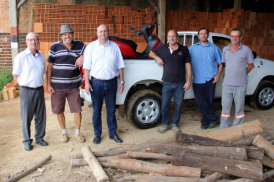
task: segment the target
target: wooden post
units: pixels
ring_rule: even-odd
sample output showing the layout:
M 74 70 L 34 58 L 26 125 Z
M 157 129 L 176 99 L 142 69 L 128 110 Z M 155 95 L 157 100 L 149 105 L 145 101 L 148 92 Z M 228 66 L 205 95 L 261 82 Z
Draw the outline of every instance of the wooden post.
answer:
M 266 154 L 261 161 L 264 166 L 268 166 L 269 167 L 274 168 L 274 160 L 268 156 Z
M 91 168 L 92 171 L 98 182 L 104 182 L 109 180 L 109 178 L 98 161 L 90 149 L 89 146 L 85 146 L 81 148 L 82 153 L 84 158 L 87 162 Z
M 248 122 L 246 123 L 231 127 L 206 133 L 202 134 L 201 136 L 207 137 L 213 139 L 214 139 L 225 142 L 231 141 L 235 141 L 240 139 L 246 137 L 259 134 L 263 132 L 262 125 L 261 127 L 261 123 L 259 120 L 255 120 L 255 121 Z
M 274 159 L 274 145 L 273 145 L 266 140 L 263 136 L 259 135 L 257 135 L 254 140 L 252 144 L 258 147 L 258 148 L 262 148 L 264 149 L 266 154 L 273 159 Z
M 144 152 L 134 152 L 128 151 L 127 154 L 128 157 L 140 159 L 158 159 L 163 160 L 170 161 L 170 156 L 168 156 L 165 154 L 148 153 Z
M 182 166 L 174 166 L 166 164 L 156 164 L 148 162 L 140 161 L 141 160 L 127 159 L 108 158 L 107 164 L 108 163 L 115 165 L 119 168 L 125 169 L 131 171 L 136 171 L 140 172 L 151 173 L 164 174 L 170 176 L 175 176 L 194 177 L 200 177 L 201 173 L 201 169 L 197 168 Z
M 177 177 L 159 176 L 147 176 L 142 175 L 138 176 L 126 176 L 122 178 L 120 178 L 117 182 L 131 181 L 140 182 L 208 182 L 210 181 L 205 181 L 201 178 L 197 178 L 183 177 Z
M 234 175 L 235 176 L 247 178 L 261 181 L 263 177 L 262 164 L 257 162 L 242 161 L 233 159 L 228 159 L 219 157 L 215 157 L 190 153 L 183 153 L 179 151 L 177 153 L 177 151 L 172 154 L 171 160 L 173 165 L 187 166 L 200 168 L 203 170 L 220 172 L 221 173 Z

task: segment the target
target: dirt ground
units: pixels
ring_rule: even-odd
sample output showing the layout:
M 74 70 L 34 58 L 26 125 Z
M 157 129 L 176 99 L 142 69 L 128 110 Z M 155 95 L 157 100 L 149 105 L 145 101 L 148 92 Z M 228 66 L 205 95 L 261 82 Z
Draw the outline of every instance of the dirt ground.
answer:
M 0 102 L 0 181 L 3 181 L 9 177 L 28 169 L 39 162 L 46 157 L 51 154 L 52 158 L 49 162 L 44 165 L 45 169 L 43 173 L 37 170 L 18 181 L 36 181 L 43 182 L 47 181 L 56 182 L 64 181 L 68 182 L 83 181 L 96 181 L 88 166 L 74 167 L 73 169 L 70 164 L 71 160 L 70 156 L 81 152 L 81 147 L 88 145 L 92 151 L 104 151 L 115 147 L 126 146 L 130 144 L 139 144 L 167 139 L 173 137 L 173 131 L 170 130 L 164 134 L 160 134 L 157 130 L 160 126 L 160 124 L 154 128 L 150 129 L 142 130 L 136 128 L 124 118 L 117 117 L 118 127 L 118 134 L 125 141 L 121 144 L 118 144 L 113 141 L 108 139 L 107 127 L 106 123 L 105 110 L 103 110 L 103 127 L 102 140 L 100 144 L 96 145 L 92 143 L 94 135 L 92 122 L 91 120 L 93 111 L 86 101 L 82 113 L 82 123 L 81 132 L 86 138 L 86 143 L 78 143 L 74 136 L 75 129 L 73 119 L 73 114 L 70 113 L 67 104 L 65 114 L 66 118 L 67 128 L 70 139 L 68 143 L 60 143 L 61 131 L 57 120 L 56 115 L 52 114 L 51 108 L 50 95 L 46 94 L 47 121 L 46 134 L 44 138 L 50 145 L 43 147 L 38 145 L 33 142 L 34 147 L 32 151 L 25 151 L 23 147 L 19 104 L 20 102 L 19 97 L 13 100 Z M 179 126 L 182 132 L 193 134 L 199 134 L 212 130 L 200 130 L 200 124 L 201 114 L 198 109 L 193 100 L 188 100 L 183 106 L 181 120 Z M 261 121 L 263 128 L 274 128 L 274 120 L 273 118 L 274 108 L 265 111 L 252 109 L 249 105 L 245 105 L 245 112 L 246 113 L 245 122 L 258 119 Z M 126 170 L 118 170 L 108 169 L 107 172 L 111 177 L 112 181 L 117 181 L 122 175 L 131 175 Z M 221 100 L 215 102 L 215 112 L 220 115 L 221 111 Z M 34 134 L 34 125 L 32 122 L 32 137 Z M 219 123 L 213 130 L 219 130 Z M 33 177 L 33 175 L 38 175 L 42 174 L 37 177 Z M 232 109 L 232 116 L 235 110 Z

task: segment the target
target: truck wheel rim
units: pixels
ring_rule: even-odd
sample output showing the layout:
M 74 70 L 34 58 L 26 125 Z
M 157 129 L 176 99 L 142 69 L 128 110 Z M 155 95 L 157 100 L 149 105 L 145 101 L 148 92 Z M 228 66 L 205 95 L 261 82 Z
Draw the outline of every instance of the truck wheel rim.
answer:
M 258 96 L 259 102 L 262 106 L 266 106 L 270 105 L 273 101 L 274 97 L 273 89 L 269 87 L 265 87 L 267 88 L 262 89 L 260 93 L 259 94 L 259 98 Z
M 143 123 L 150 123 L 154 121 L 159 117 L 160 111 L 160 107 L 158 103 L 155 100 L 151 99 L 147 99 L 142 101 L 141 101 L 138 105 L 136 109 L 136 116 L 139 121 Z

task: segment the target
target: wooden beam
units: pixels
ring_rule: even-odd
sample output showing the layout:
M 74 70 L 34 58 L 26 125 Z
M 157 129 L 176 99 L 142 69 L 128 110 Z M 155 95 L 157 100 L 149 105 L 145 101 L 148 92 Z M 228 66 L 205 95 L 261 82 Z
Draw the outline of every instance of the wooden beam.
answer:
M 160 13 L 160 11 L 158 7 L 150 0 L 147 0 L 147 1 L 157 13 Z

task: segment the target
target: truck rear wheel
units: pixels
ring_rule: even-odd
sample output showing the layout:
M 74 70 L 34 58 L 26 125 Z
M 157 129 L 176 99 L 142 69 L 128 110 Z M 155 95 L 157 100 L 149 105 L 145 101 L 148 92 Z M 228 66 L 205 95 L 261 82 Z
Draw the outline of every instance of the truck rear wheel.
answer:
M 259 84 L 255 92 L 252 96 L 249 101 L 250 104 L 253 108 L 258 109 L 266 110 L 271 108 L 274 104 L 274 83 L 271 82 L 266 80 L 262 80 Z
M 146 90 L 142 90 L 138 91 L 131 96 L 128 102 L 126 115 L 128 120 L 134 124 L 137 127 L 141 129 L 146 129 L 154 127 L 160 121 L 161 109 L 161 96 L 157 93 L 151 90 L 145 89 Z

